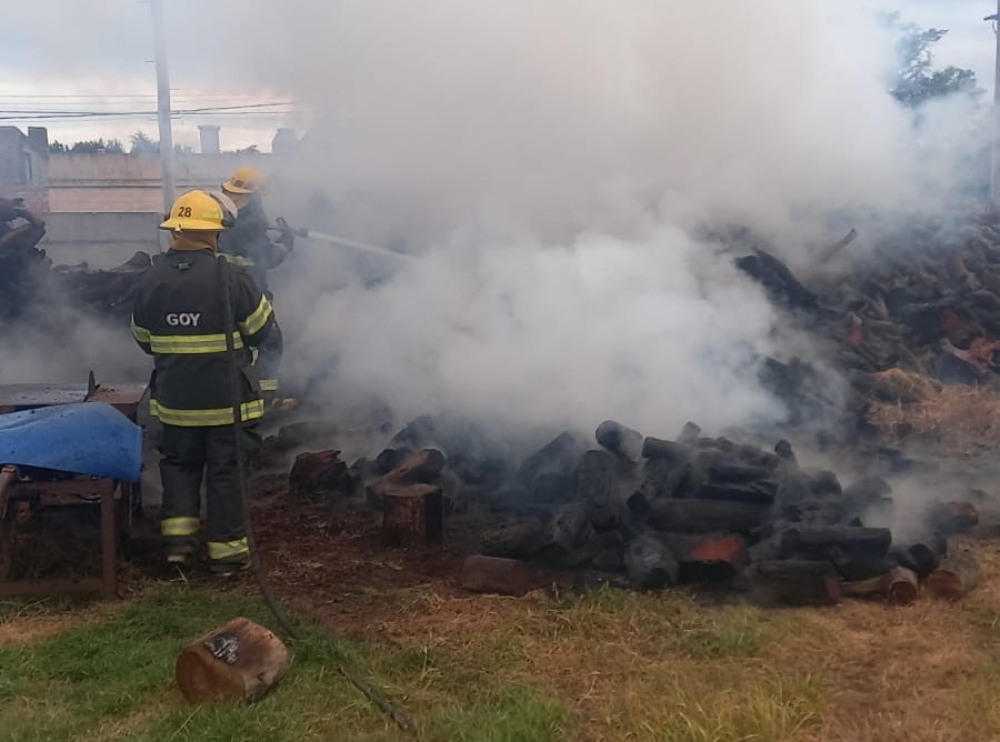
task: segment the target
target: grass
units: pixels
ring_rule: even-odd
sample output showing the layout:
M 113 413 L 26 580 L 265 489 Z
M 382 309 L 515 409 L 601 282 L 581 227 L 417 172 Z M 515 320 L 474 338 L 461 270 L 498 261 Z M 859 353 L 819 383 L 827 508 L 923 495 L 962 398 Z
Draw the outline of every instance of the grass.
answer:
M 306 640 L 294 645 L 293 672 L 264 700 L 249 706 L 228 705 L 194 709 L 183 702 L 173 686 L 173 671 L 178 651 L 191 640 L 238 614 L 267 625 L 269 620 L 256 600 L 231 593 L 218 594 L 203 589 L 163 586 L 152 595 L 95 624 L 74 628 L 65 606 L 53 607 L 48 614 L 32 608 L 6 606 L 7 622 L 63 618 L 64 630 L 51 638 L 0 647 L 0 740 L 18 741 L 91 739 L 168 740 L 338 740 L 347 729 L 351 739 L 397 739 L 403 736 L 338 673 L 339 664 L 355 666 L 391 692 L 396 691 L 405 699 L 407 686 L 419 695 L 438 660 L 429 652 L 406 647 L 389 650 L 363 647 L 314 630 Z M 526 685 L 433 689 L 441 703 L 422 716 L 428 739 L 541 740 L 556 739 L 565 713 L 561 705 Z
M 879 382 L 886 379 L 897 385 L 905 383 L 912 394 L 912 401 L 884 401 L 873 403 L 871 421 L 879 427 L 886 441 L 896 445 L 906 442 L 922 442 L 945 454 L 962 457 L 995 451 L 1000 445 L 1000 398 L 995 391 L 983 388 L 960 386 L 946 386 L 936 390 L 925 378 L 896 370 L 879 374 Z
M 179 650 L 191 640 L 238 614 L 272 626 L 256 597 L 190 585 L 158 585 L 134 601 L 115 604 L 0 603 L 0 740 L 110 740 L 220 742 L 236 741 L 401 740 L 407 737 L 339 675 L 336 667 L 345 662 L 380 687 L 414 718 L 424 740 L 502 742 L 617 740 L 644 742 L 817 742 L 821 740 L 936 742 L 1000 738 L 1000 709 L 995 690 L 1000 682 L 1000 589 L 988 582 L 958 606 L 923 602 L 911 609 L 892 610 L 878 604 L 850 603 L 828 610 L 763 611 L 745 606 L 702 607 L 687 593 L 638 594 L 607 589 L 553 599 L 536 593 L 520 600 L 496 597 L 449 597 L 428 586 L 383 595 L 394 607 L 364 643 L 345 640 L 311 627 L 307 640 L 293 644 L 293 671 L 268 696 L 253 705 L 187 706 L 173 685 L 173 667 Z M 1000 564 L 1000 550 L 982 546 L 984 574 Z M 376 591 L 363 597 L 366 605 L 381 598 Z

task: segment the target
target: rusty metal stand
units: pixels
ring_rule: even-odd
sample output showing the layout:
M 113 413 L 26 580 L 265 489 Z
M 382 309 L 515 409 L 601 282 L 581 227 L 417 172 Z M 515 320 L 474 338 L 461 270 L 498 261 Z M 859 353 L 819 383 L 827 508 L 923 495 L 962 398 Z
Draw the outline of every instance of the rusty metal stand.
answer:
M 0 597 L 15 595 L 50 595 L 99 592 L 106 598 L 115 598 L 117 593 L 117 558 L 119 515 L 122 510 L 127 524 L 122 530 L 125 544 L 133 513 L 139 506 L 139 484 L 83 476 L 55 481 L 35 481 L 22 479 L 16 466 L 4 466 L 0 471 Z M 99 497 L 101 516 L 102 577 L 80 579 L 8 580 L 11 563 L 14 532 L 13 507 L 26 503 L 41 508 L 92 503 Z M 105 385 L 97 384 L 92 372 L 86 385 L 32 384 L 0 385 L 0 414 L 57 405 L 84 402 L 102 402 L 115 407 L 135 424 L 140 403 L 147 388 L 147 384 L 125 384 Z M 116 494 L 122 501 L 120 509 L 116 503 Z
M 119 484 L 113 480 L 82 477 L 67 480 L 40 482 L 17 480 L 15 467 L 4 467 L 0 475 L 0 564 L 5 568 L 0 574 L 0 597 L 16 595 L 47 595 L 100 592 L 104 598 L 111 599 L 117 595 L 115 494 Z M 100 497 L 101 525 L 102 575 L 98 578 L 26 580 L 7 581 L 5 572 L 9 569 L 12 548 L 13 528 L 11 524 L 11 504 L 35 502 L 39 507 L 81 504 L 80 496 L 96 496 Z

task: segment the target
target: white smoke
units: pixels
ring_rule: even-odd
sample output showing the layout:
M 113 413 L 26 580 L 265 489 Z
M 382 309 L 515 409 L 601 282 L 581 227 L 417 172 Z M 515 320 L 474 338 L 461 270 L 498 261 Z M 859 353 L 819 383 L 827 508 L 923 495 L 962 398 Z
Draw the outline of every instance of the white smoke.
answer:
M 348 263 L 326 245 L 302 243 L 289 263 L 274 273 L 278 312 L 289 337 L 286 371 L 294 381 L 330 371 L 329 395 L 376 394 L 405 414 L 446 410 L 589 427 L 609 416 L 663 435 L 688 418 L 713 426 L 773 421 L 783 414 L 780 403 L 761 391 L 752 361 L 754 354 L 790 352 L 772 328 L 777 319 L 759 289 L 732 268 L 731 257 L 696 237 L 703 226 L 746 225 L 772 240 L 797 269 L 809 265 L 807 246 L 833 239 L 827 215 L 886 214 L 923 207 L 945 208 L 961 184 L 953 143 L 974 140 L 946 106 L 920 131 L 887 93 L 895 42 L 875 20 L 880 3 L 761 0 L 755 3 L 576 0 L 428 0 L 419 3 L 286 0 L 284 4 L 247 0 L 237 5 L 238 23 L 212 23 L 212 49 L 194 49 L 188 60 L 212 56 L 222 77 L 247 79 L 296 97 L 315 114 L 302 157 L 277 174 L 270 214 L 303 215 L 299 199 L 320 188 L 337 207 L 330 228 L 371 242 L 401 244 L 421 258 L 373 289 L 348 276 Z
M 888 94 L 895 42 L 864 4 L 768 1 L 754 3 L 563 0 L 536 2 L 433 0 L 419 4 L 334 2 L 321 6 L 290 0 L 279 18 L 265 13 L 270 49 L 258 71 L 264 83 L 287 88 L 314 108 L 317 122 L 305 141 L 306 156 L 278 179 L 324 190 L 339 208 L 334 226 L 358 238 L 405 244 L 422 258 L 373 290 L 356 284 L 329 292 L 330 272 L 345 269 L 324 245 L 303 246 L 276 282 L 279 308 L 297 348 L 285 366 L 292 376 L 314 375 L 336 349 L 333 394 L 375 393 L 408 414 L 444 410 L 589 426 L 614 416 L 655 434 L 671 432 L 688 418 L 713 426 L 774 421 L 783 415 L 781 404 L 760 390 L 752 354 L 787 351 L 771 330 L 777 319 L 759 290 L 710 247 L 692 236 L 704 225 L 744 224 L 773 240 L 796 269 L 810 265 L 806 247 L 836 238 L 826 217 L 948 207 L 962 186 L 955 143 L 979 142 L 943 103 L 921 130 Z
M 747 384 L 752 352 L 766 350 L 772 310 L 757 288 L 675 228 L 658 228 L 636 243 L 595 235 L 544 249 L 530 238 L 499 244 L 472 244 L 459 240 L 407 266 L 387 284 L 369 290 L 359 285 L 318 297 L 289 367 L 308 370 L 325 361 L 332 343 L 338 353 L 337 379 L 347 389 L 376 391 L 398 412 L 408 417 L 428 411 L 455 411 L 514 424 L 588 427 L 611 416 L 649 430 L 674 430 L 693 417 L 715 427 L 737 420 L 777 421 L 782 414 L 771 398 Z

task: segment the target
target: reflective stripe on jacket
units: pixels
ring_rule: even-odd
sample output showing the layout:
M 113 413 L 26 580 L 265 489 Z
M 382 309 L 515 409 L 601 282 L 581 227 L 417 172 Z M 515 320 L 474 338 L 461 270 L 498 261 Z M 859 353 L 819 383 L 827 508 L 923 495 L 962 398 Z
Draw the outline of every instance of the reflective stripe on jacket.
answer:
M 238 353 L 241 379 L 241 416 L 245 421 L 261 418 L 264 413 L 260 382 L 251 361 L 253 352 L 272 331 L 279 332 L 270 303 L 243 269 L 219 260 L 211 250 L 184 251 L 170 250 L 144 277 L 136 293 L 131 323 L 132 334 L 142 349 L 154 357 L 154 370 L 151 382 L 151 413 L 166 424 L 191 427 L 202 427 L 233 424 L 234 418 L 226 343 L 229 334 Z M 224 271 L 229 282 L 234 326 L 226 328 L 220 288 L 220 270 Z

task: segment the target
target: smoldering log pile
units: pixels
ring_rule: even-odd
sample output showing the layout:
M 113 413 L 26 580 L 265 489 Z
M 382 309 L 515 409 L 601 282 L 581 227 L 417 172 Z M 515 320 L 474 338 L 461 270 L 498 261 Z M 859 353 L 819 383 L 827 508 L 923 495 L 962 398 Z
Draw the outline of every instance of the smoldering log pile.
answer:
M 827 360 L 847 376 L 855 393 L 854 408 L 861 409 L 868 400 L 908 403 L 916 400 L 917 389 L 902 376 L 893 376 L 891 372 L 910 374 L 941 384 L 968 384 L 1000 389 L 1000 222 L 995 216 L 970 216 L 948 222 L 914 223 L 898 231 L 893 237 L 852 252 L 859 236 L 853 229 L 844 239 L 815 255 L 815 274 L 803 281 L 771 252 L 751 244 L 749 252 L 735 259 L 736 267 L 759 282 L 773 303 L 786 311 L 790 321 L 812 333 L 827 351 Z M 788 364 L 767 358 L 762 375 L 766 383 L 785 398 L 816 396 L 815 369 L 797 359 Z M 836 270 L 829 268 L 834 258 L 845 263 Z
M 905 541 L 896 540 L 887 525 L 895 520 L 891 486 L 881 478 L 863 479 L 844 488 L 834 472 L 801 468 L 788 441 L 779 441 L 771 451 L 721 438 L 703 437 L 698 427 L 690 422 L 676 439 L 646 437 L 610 420 L 598 426 L 595 437 L 601 447 L 584 450 L 567 432 L 522 464 L 515 480 L 520 490 L 497 492 L 496 503 L 521 501 L 526 505 L 512 508 L 506 523 L 481 534 L 484 555 L 525 559 L 568 568 L 585 568 L 622 573 L 634 589 L 657 589 L 679 584 L 717 584 L 745 590 L 764 604 L 835 604 L 845 595 L 883 597 L 891 602 L 907 604 L 915 601 L 923 583 L 934 585 L 949 554 L 948 536 L 970 529 L 978 521 L 974 506 L 967 503 L 938 503 L 923 515 L 923 534 Z M 955 587 L 949 598 L 961 594 L 961 578 L 944 580 Z
M 131 310 L 131 297 L 140 277 L 153 263 L 148 253 L 138 252 L 128 261 L 110 270 L 93 270 L 85 263 L 72 266 L 54 266 L 46 251 L 38 246 L 46 233 L 46 224 L 25 208 L 22 199 L 0 199 L 0 321 L 15 322 L 27 315 L 32 315 L 31 307 L 52 307 L 54 298 L 69 311 L 87 311 L 94 315 L 127 320 Z
M 352 477 L 341 493 L 362 492 L 368 504 L 382 512 L 382 542 L 393 547 L 454 542 L 469 535 L 469 518 L 461 520 L 461 534 L 448 526 L 450 516 L 476 514 L 477 537 L 470 550 L 482 558 L 467 563 L 460 581 L 470 589 L 520 594 L 525 586 L 524 564 L 564 570 L 581 570 L 638 590 L 656 590 L 678 585 L 707 585 L 744 592 L 765 605 L 833 604 L 847 596 L 874 598 L 908 605 L 923 594 L 956 600 L 975 586 L 979 574 L 971 555 L 956 550 L 948 539 L 978 525 L 977 507 L 968 502 L 936 502 L 909 519 L 906 539 L 893 534 L 889 526 L 898 519 L 892 488 L 884 479 L 871 476 L 844 486 L 834 472 L 801 467 L 789 441 L 778 441 L 771 450 L 722 438 L 704 437 L 697 425 L 689 422 L 675 439 L 649 437 L 611 420 L 600 423 L 591 442 L 565 431 L 512 468 L 509 458 L 495 455 L 481 431 L 424 417 L 406 426 L 376 458 L 336 467 Z M 302 454 L 292 472 L 304 468 L 318 455 Z

